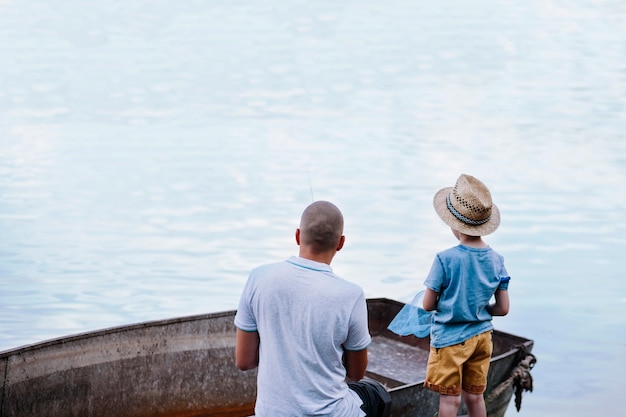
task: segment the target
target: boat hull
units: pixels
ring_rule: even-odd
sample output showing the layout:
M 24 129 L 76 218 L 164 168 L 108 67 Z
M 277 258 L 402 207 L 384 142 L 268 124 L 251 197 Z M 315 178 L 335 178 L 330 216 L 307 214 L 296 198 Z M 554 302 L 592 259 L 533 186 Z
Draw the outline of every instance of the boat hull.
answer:
M 72 417 L 146 417 L 150 416 L 185 417 L 235 417 L 252 415 L 256 393 L 256 370 L 243 372 L 237 369 L 234 362 L 235 330 L 233 323 L 235 311 L 200 315 L 119 327 L 52 340 L 0 353 L 0 373 L 3 377 L 0 389 L 0 417 Z M 394 335 L 385 328 L 403 304 L 389 299 L 370 299 L 368 303 L 370 329 L 373 340 L 369 350 L 368 376 L 384 383 L 392 398 L 392 417 L 412 416 L 431 417 L 437 412 L 438 396 L 422 386 L 429 340 Z M 490 371 L 487 393 L 507 379 L 519 360 L 520 346 L 530 353 L 532 341 L 496 331 L 494 337 L 495 352 Z M 514 391 L 510 387 L 488 403 L 490 417 L 502 417 Z
M 37 417 L 100 416 L 138 417 L 149 416 L 246 416 L 252 413 L 256 384 L 256 371 L 242 372 L 235 367 L 234 356 L 235 332 L 233 324 L 233 311 L 121 327 L 49 341 L 0 354 L 0 372 L 5 376 L 0 397 L 0 415 Z

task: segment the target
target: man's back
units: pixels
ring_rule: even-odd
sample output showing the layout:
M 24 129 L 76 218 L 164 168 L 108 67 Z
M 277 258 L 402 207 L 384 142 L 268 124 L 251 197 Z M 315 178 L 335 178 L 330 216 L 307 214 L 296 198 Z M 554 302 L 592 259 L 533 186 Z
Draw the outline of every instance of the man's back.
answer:
M 367 315 L 365 299 L 361 288 L 334 275 L 329 265 L 298 257 L 292 257 L 287 261 L 263 266 L 253 270 L 244 291 L 235 322 L 236 326 L 245 331 L 258 331 L 260 337 L 258 386 L 256 416 L 304 416 L 308 415 L 349 416 L 362 415 L 359 398 L 345 383 L 346 371 L 342 363 L 343 348 L 350 350 L 361 350 L 367 347 L 371 340 L 367 326 Z

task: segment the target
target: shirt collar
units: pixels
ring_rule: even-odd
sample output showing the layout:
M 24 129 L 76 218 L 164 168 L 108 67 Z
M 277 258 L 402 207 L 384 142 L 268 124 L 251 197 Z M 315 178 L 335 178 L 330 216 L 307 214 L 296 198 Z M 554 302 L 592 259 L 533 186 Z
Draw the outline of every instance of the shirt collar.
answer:
M 304 258 L 296 256 L 292 256 L 286 260 L 286 261 L 297 266 L 307 269 L 314 270 L 314 271 L 331 272 L 332 274 L 332 268 L 327 264 L 314 261 Z

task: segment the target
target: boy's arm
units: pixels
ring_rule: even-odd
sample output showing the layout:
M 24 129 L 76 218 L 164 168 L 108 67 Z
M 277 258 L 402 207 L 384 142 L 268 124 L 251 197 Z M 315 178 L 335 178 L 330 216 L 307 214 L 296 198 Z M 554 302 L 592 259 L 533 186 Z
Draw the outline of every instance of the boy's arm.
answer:
M 423 299 L 423 309 L 427 311 L 431 311 L 436 310 L 439 295 L 440 294 L 429 288 L 426 288 L 425 291 Z
M 500 289 L 494 293 L 495 303 L 488 305 L 486 309 L 493 316 L 504 316 L 508 314 L 510 305 L 508 291 Z

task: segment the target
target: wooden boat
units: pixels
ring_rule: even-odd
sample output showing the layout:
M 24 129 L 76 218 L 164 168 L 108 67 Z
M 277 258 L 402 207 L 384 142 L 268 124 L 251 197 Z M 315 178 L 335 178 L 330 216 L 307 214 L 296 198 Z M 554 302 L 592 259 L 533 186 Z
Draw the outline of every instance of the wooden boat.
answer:
M 51 417 L 88 416 L 145 417 L 152 416 L 185 417 L 232 417 L 252 415 L 256 391 L 256 371 L 239 372 L 234 363 L 235 328 L 233 324 L 234 311 L 156 321 L 118 327 L 61 338 L 0 352 L 0 417 Z M 388 331 L 387 326 L 404 304 L 388 299 L 369 299 L 368 304 L 370 330 L 373 338 L 369 351 L 368 376 L 385 384 L 392 398 L 392 417 L 414 416 L 431 417 L 437 413 L 438 396 L 423 387 L 429 340 L 412 336 L 400 337 Z M 494 352 L 485 396 L 490 417 L 503 417 L 515 389 L 530 374 L 533 341 L 506 333 L 494 331 Z

